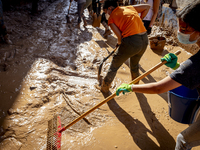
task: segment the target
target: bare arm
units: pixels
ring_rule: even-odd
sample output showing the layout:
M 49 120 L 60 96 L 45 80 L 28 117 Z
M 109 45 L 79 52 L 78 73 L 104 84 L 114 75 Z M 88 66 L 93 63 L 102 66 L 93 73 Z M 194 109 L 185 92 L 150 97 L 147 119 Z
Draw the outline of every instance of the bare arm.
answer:
M 133 6 L 139 14 L 140 12 L 141 14 L 141 19 L 143 19 L 147 14 L 150 8 L 150 5 L 146 4 L 141 4 L 137 5 L 133 5 Z
M 181 84 L 172 79 L 169 76 L 167 77 L 162 80 L 158 82 L 146 84 L 136 85 L 132 85 L 132 91 L 135 92 L 141 93 L 154 94 L 158 94 L 163 93 L 178 87 L 182 85 Z
M 111 24 L 110 25 L 110 26 L 113 31 L 117 37 L 118 39 L 118 43 L 120 46 L 122 37 L 121 32 L 117 26 L 113 23 Z
M 160 0 L 154 0 L 153 7 L 153 15 L 151 21 L 149 25 L 149 27 L 152 27 L 156 19 L 159 9 Z

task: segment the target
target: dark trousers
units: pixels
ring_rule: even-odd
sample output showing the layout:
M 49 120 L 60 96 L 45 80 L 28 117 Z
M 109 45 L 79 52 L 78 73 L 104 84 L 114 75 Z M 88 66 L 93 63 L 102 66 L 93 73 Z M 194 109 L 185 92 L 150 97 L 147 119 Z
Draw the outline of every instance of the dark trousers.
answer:
M 101 2 L 100 4 L 99 0 L 92 0 L 92 5 L 94 13 L 98 14 L 96 15 L 99 16 L 101 12 Z
M 109 69 L 106 76 L 105 75 L 104 81 L 106 85 L 110 85 L 115 77 L 118 69 L 129 57 L 130 59 L 130 69 L 132 77 L 136 78 L 137 77 L 139 76 L 139 62 L 147 47 L 148 43 L 148 37 L 146 32 L 145 34 L 141 35 L 136 34 L 122 39 L 122 42 L 120 46 L 114 55 Z
M 78 4 L 78 23 L 82 22 L 81 21 L 81 19 L 82 17 L 84 21 L 85 19 L 85 17 L 83 13 L 84 9 L 86 3 L 85 2 L 83 3 Z

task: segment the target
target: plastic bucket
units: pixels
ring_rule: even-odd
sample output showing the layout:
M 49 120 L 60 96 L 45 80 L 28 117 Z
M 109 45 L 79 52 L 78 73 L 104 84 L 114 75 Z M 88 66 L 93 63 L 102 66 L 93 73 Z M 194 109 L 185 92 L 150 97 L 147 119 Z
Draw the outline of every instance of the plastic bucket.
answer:
M 149 38 L 150 44 L 150 48 L 154 51 L 156 51 L 162 53 L 166 42 L 166 38 L 164 37 L 151 37 Z
M 197 116 L 198 118 L 198 114 L 200 106 L 200 102 L 198 93 L 196 89 L 195 90 L 191 90 L 184 86 L 181 86 L 168 92 L 168 97 L 169 113 L 170 117 L 176 121 L 181 123 L 188 124 L 192 124 L 196 119 Z

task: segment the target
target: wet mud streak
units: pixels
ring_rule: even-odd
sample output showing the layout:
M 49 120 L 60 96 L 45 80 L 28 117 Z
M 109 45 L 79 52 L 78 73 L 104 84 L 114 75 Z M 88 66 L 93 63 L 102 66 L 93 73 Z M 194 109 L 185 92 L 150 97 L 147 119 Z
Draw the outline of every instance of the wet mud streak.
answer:
M 82 115 L 74 108 L 72 106 L 70 103 L 69 101 L 68 103 L 69 99 L 66 95 L 65 93 L 61 93 L 63 94 L 63 98 L 64 98 L 66 102 L 72 110 L 80 116 Z M 83 120 L 90 125 L 92 125 L 84 116 Z

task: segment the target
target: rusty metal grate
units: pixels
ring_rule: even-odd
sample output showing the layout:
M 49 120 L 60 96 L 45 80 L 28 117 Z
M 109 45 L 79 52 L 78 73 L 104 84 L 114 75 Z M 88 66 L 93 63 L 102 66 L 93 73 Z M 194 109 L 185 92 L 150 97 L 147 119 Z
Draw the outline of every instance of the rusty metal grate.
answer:
M 47 139 L 47 150 L 61 150 L 61 134 L 62 133 L 58 132 L 61 128 L 61 121 L 59 116 L 56 115 L 52 118 L 54 119 L 49 120 L 48 123 Z

